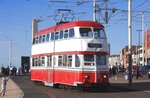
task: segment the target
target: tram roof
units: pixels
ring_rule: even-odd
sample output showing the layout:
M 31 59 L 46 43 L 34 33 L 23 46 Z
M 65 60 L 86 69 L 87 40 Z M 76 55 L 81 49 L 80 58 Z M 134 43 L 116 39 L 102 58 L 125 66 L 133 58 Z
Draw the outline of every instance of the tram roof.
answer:
M 97 22 L 91 21 L 73 21 L 75 22 L 70 22 L 61 24 L 47 28 L 43 30 L 38 31 L 40 32 L 35 33 L 34 37 L 35 36 L 37 36 L 43 34 L 47 34 L 48 33 L 57 31 L 69 28 L 79 26 L 92 27 L 103 28 L 105 27 L 101 24 Z

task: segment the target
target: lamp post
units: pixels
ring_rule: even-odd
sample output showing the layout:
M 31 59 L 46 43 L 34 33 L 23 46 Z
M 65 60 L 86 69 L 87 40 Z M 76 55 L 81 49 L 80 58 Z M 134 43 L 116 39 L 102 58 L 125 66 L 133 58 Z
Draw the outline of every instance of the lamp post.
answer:
M 137 30 L 139 33 L 139 40 L 138 38 L 139 42 L 139 46 L 137 50 L 138 50 L 138 55 L 137 53 L 138 57 L 138 65 L 140 65 L 140 51 L 139 53 L 140 49 L 140 34 L 142 30 Z
M 128 63 L 129 77 L 129 86 L 132 86 L 132 49 L 131 51 L 132 43 L 132 9 L 131 11 L 132 7 L 132 0 L 128 0 Z

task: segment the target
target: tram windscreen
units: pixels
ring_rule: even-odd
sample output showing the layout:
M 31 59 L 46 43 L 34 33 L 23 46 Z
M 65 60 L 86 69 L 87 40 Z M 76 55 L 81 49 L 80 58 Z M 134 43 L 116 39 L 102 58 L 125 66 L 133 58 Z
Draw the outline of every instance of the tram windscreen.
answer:
M 103 29 L 95 28 L 94 29 L 94 37 L 97 38 L 105 39 L 106 38 L 105 33 Z
M 106 56 L 102 55 L 96 55 L 96 65 L 106 65 Z
M 83 37 L 93 37 L 93 33 L 91 28 L 81 28 L 79 29 L 80 31 L 80 35 Z

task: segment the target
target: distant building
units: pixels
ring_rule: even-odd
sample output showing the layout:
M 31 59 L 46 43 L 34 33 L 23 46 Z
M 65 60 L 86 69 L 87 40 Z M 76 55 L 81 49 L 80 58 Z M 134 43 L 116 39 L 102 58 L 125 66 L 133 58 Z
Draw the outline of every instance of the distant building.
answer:
M 112 69 L 113 66 L 117 66 L 116 67 L 121 65 L 120 62 L 120 55 L 110 55 L 108 61 L 109 59 L 109 65 Z
M 145 56 L 145 60 L 146 64 L 150 65 L 150 29 L 146 31 L 144 37 L 144 42 Z
M 138 58 L 143 58 L 141 57 L 141 52 L 140 52 L 141 50 L 140 49 L 141 46 L 136 46 L 136 45 L 132 46 L 131 49 L 132 49 L 132 65 L 135 66 L 140 63 L 138 63 L 139 61 L 138 61 Z M 121 53 L 120 53 L 120 60 L 122 65 L 124 66 L 124 68 L 127 68 L 128 67 L 128 46 L 124 47 L 121 51 Z M 138 54 L 140 57 L 138 57 Z M 140 62 L 141 62 L 141 59 L 140 59 Z M 141 63 L 140 64 L 141 64 Z

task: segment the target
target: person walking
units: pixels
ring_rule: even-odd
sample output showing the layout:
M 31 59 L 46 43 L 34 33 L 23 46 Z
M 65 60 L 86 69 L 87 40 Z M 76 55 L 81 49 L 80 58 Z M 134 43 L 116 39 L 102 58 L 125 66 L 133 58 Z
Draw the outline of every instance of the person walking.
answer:
M 115 80 L 117 80 L 117 73 L 115 65 L 112 69 L 112 73 Z
M 136 77 L 137 81 L 140 75 L 139 65 L 138 67 L 137 65 L 136 70 Z
M 2 78 L 1 89 L 0 96 L 5 96 L 6 88 L 7 83 L 8 79 L 8 76 L 7 78 L 5 74 Z

